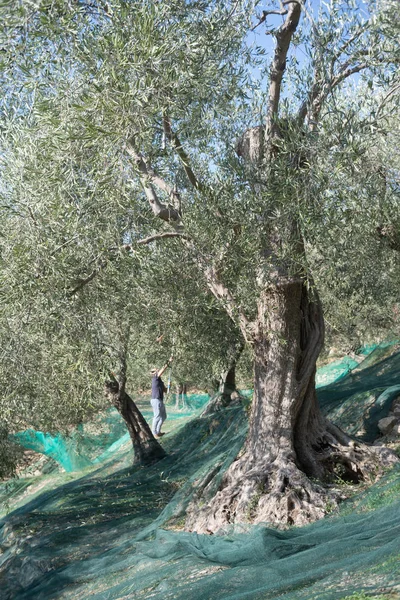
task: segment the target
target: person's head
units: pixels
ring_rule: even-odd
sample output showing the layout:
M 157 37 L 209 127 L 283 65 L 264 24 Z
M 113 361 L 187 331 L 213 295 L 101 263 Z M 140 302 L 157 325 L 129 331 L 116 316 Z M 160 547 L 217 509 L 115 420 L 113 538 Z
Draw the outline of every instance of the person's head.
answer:
M 152 368 L 150 371 L 150 373 L 152 377 L 157 376 L 158 371 L 157 368 Z

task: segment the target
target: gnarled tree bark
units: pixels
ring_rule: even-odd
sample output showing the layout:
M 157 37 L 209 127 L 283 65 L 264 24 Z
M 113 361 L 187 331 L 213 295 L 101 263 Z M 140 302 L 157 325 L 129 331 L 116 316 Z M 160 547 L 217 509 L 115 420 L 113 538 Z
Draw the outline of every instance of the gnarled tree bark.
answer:
M 321 307 L 317 297 L 312 298 L 304 281 L 299 277 L 280 281 L 265 291 L 254 337 L 254 394 L 249 422 L 249 432 L 243 449 L 226 473 L 217 493 L 211 481 L 201 494 L 201 509 L 196 501 L 189 507 L 186 525 L 188 529 L 204 532 L 214 532 L 234 522 L 268 522 L 282 525 L 307 523 L 324 516 L 329 499 L 329 507 L 340 500 L 340 495 L 325 485 L 337 478 L 351 482 L 368 481 L 377 473 L 383 464 L 396 461 L 394 456 L 378 447 L 369 447 L 354 440 L 326 420 L 320 411 L 316 397 L 315 384 L 316 361 L 324 340 L 324 327 Z

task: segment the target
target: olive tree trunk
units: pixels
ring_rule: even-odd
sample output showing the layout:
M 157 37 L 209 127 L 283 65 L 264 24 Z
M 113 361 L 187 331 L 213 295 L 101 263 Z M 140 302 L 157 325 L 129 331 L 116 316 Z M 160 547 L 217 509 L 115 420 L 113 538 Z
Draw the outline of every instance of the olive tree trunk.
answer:
M 184 410 L 188 408 L 187 399 L 187 384 L 185 383 L 180 383 L 176 385 L 176 392 L 175 409 L 178 410 Z
M 154 437 L 146 421 L 136 405 L 129 395 L 124 390 L 120 390 L 120 387 L 117 381 L 108 381 L 105 385 L 107 393 L 111 399 L 115 407 L 123 418 L 129 432 L 133 447 L 134 453 L 133 464 L 149 464 L 157 461 L 166 456 L 166 452 Z
M 243 449 L 224 476 L 217 491 L 212 480 L 202 491 L 199 503 L 193 503 L 189 508 L 186 526 L 199 532 L 214 532 L 233 522 L 266 522 L 280 524 L 304 524 L 323 516 L 332 503 L 340 501 L 340 495 L 325 485 L 338 478 L 354 482 L 371 479 L 383 462 L 391 462 L 395 458 L 382 448 L 369 447 L 354 440 L 326 420 L 320 411 L 316 396 L 315 385 L 316 361 L 324 340 L 324 327 L 321 307 L 318 298 L 311 299 L 307 287 L 299 277 L 270 287 L 263 296 L 253 339 L 254 355 L 254 394 L 249 421 L 248 435 Z
M 213 396 L 207 404 L 201 416 L 207 416 L 212 413 L 221 410 L 233 402 L 240 401 L 240 395 L 237 391 L 236 384 L 236 369 L 237 363 L 244 349 L 244 344 L 242 340 L 233 350 L 232 355 L 225 370 L 221 375 L 218 386 L 218 391 Z
M 227 369 L 221 375 L 219 387 L 219 393 L 221 394 L 224 404 L 229 404 L 230 402 L 232 393 L 236 391 L 236 368 L 237 362 L 244 347 L 242 344 L 237 354 L 232 360 L 229 365 Z

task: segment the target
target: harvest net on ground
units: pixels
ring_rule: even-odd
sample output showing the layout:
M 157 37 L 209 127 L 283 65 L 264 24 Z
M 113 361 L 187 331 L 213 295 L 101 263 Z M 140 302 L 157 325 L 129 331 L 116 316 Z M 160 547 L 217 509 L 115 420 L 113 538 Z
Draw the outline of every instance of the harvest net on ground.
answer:
M 170 408 L 169 432 L 163 441 L 169 456 L 149 468 L 132 467 L 130 441 L 120 437 L 110 448 L 88 453 L 89 464 L 79 473 L 54 472 L 31 480 L 24 489 L 3 489 L 2 493 L 14 510 L 0 521 L 0 600 L 65 598 L 107 600 L 146 598 L 163 599 L 303 599 L 340 600 L 362 589 L 367 597 L 400 599 L 400 468 L 396 467 L 373 486 L 343 503 L 340 512 L 306 527 L 277 530 L 267 525 L 237 526 L 220 536 L 205 536 L 183 531 L 184 515 L 199 482 L 214 469 L 220 478 L 240 449 L 246 434 L 246 413 L 240 405 L 203 417 L 199 416 L 199 410 L 180 412 Z M 329 386 L 320 388 L 319 393 L 325 412 L 345 429 L 361 432 L 366 439 L 388 407 L 392 387 L 400 385 L 400 353 L 395 345 L 383 351 L 377 349 L 350 373 Z

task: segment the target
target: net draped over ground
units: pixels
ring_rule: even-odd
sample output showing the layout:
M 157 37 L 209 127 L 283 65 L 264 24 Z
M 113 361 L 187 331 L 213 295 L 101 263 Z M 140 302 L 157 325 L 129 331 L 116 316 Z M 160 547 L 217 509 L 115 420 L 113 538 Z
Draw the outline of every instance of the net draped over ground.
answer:
M 339 512 L 309 526 L 281 531 L 265 525 L 232 527 L 224 536 L 205 536 L 182 531 L 185 510 L 207 473 L 214 472 L 216 486 L 241 447 L 246 436 L 247 418 L 242 406 L 234 406 L 205 417 L 200 417 L 200 401 L 194 410 L 182 412 L 170 408 L 169 432 L 163 442 L 168 453 L 166 458 L 150 468 L 131 467 L 131 446 L 125 436 L 119 438 L 113 425 L 108 449 L 100 444 L 95 448 L 96 435 L 81 444 L 79 453 L 89 461 L 81 473 L 55 472 L 32 479 L 21 479 L 0 489 L 2 496 L 14 510 L 0 521 L 0 600 L 12 599 L 91 598 L 98 600 L 132 598 L 177 599 L 304 599 L 339 600 L 361 589 L 373 597 L 400 598 L 400 468 L 396 467 L 370 488 L 343 503 Z M 366 440 L 376 437 L 378 420 L 386 415 L 393 398 L 400 393 L 400 353 L 394 345 L 385 349 L 377 348 L 362 362 L 332 384 L 319 389 L 319 396 L 324 412 L 342 427 Z

